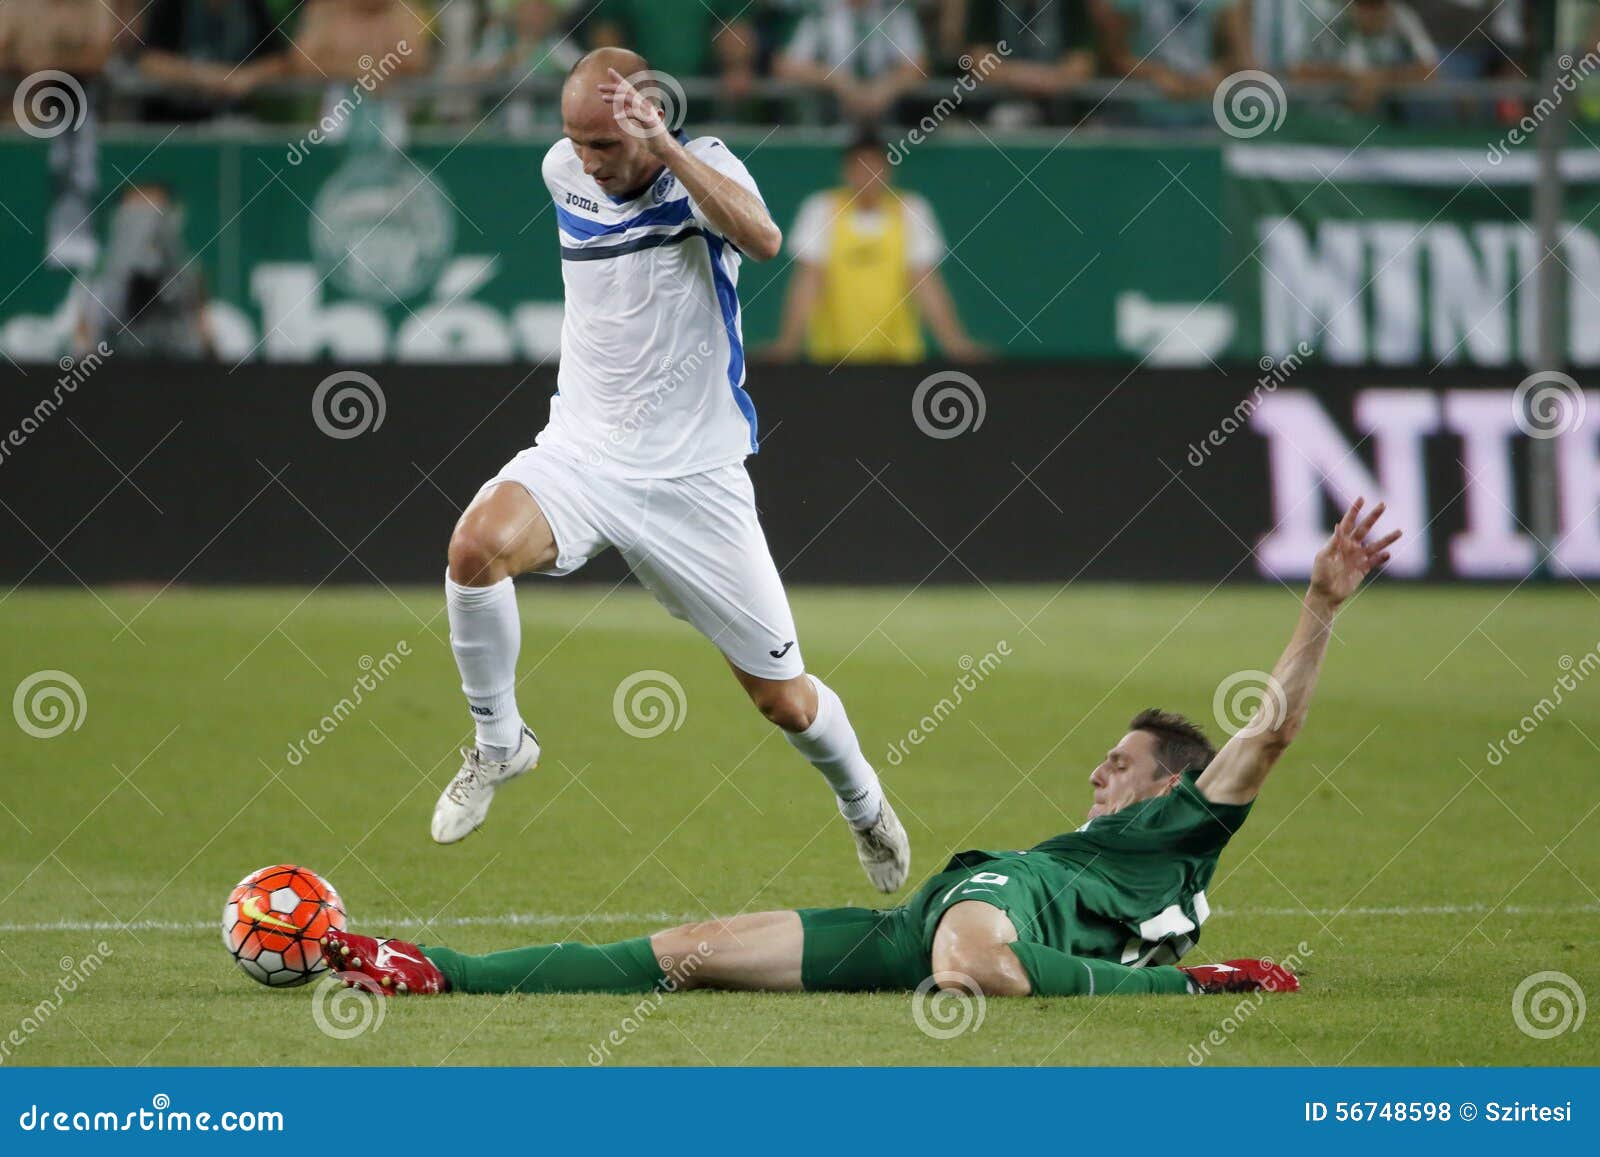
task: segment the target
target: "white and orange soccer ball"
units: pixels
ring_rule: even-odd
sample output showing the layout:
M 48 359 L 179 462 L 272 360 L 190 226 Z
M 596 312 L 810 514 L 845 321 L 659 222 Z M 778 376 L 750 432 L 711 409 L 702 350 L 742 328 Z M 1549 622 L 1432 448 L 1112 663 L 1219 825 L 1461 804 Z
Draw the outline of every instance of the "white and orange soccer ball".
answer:
M 306 868 L 289 865 L 275 865 L 252 872 L 234 887 L 224 907 L 222 926 L 223 943 L 240 967 L 252 978 L 271 987 L 302 985 L 326 969 L 318 942 L 329 930 L 343 930 L 347 924 L 344 906 L 336 890 L 320 876 Z

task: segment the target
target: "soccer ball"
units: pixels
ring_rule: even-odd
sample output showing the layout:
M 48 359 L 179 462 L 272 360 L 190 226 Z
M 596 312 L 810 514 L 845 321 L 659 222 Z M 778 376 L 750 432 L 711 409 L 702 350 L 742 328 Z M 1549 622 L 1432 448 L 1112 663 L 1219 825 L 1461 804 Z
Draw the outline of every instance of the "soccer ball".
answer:
M 309 869 L 288 865 L 275 865 L 252 872 L 234 887 L 224 907 L 222 923 L 223 942 L 239 966 L 253 979 L 271 987 L 285 987 L 303 984 L 327 969 L 317 942 L 331 930 L 343 930 L 347 922 L 342 900 L 331 885 Z

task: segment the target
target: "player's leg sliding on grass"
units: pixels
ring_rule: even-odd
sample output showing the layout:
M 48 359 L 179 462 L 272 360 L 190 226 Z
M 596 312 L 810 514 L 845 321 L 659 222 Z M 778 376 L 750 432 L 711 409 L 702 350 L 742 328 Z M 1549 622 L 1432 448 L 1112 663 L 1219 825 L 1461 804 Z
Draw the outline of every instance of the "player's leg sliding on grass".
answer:
M 927 965 L 918 964 L 915 952 L 899 958 L 864 939 L 814 934 L 812 920 L 860 926 L 864 910 L 845 909 L 767 912 L 682 926 L 646 937 L 594 946 L 568 942 L 476 955 L 345 933 L 331 933 L 323 946 L 328 963 L 347 983 L 394 994 L 600 993 L 627 994 L 698 989 L 762 991 L 875 991 L 916 989 L 930 976 L 939 986 L 990 996 L 1172 995 L 1256 991 L 1289 992 L 1300 988 L 1294 974 L 1268 960 L 1240 959 L 1220 965 L 1138 967 L 1019 941 L 1006 913 L 981 901 L 965 901 L 949 911 L 940 924 Z
M 506 464 L 465 511 L 450 542 L 446 593 L 452 644 L 476 728 L 476 742 L 436 806 L 431 834 L 441 844 L 459 841 L 484 822 L 496 788 L 536 766 L 541 746 L 516 705 L 516 672 L 520 633 L 513 580 L 527 573 L 567 574 L 612 546 L 669 613 L 687 620 L 721 650 L 753 703 L 825 777 L 853 834 L 860 862 L 879 891 L 896 892 L 909 872 L 909 841 L 861 748 L 838 694 L 805 671 L 788 601 L 760 525 L 744 459 L 758 449 L 755 408 L 744 388 L 745 365 L 736 288 L 742 257 L 774 257 L 782 240 L 748 171 L 720 140 L 671 133 L 654 106 L 623 78 L 648 68 L 643 58 L 621 49 L 599 49 L 574 66 L 561 93 L 564 137 L 546 153 L 541 172 L 554 204 L 565 286 L 562 356 L 549 422 L 533 446 Z
M 1179 968 L 1176 962 L 1196 944 L 1211 908 L 1205 894 L 1222 850 L 1244 822 L 1273 767 L 1304 725 L 1338 610 L 1370 571 L 1386 562 L 1399 530 L 1369 542 L 1383 511 L 1382 503 L 1363 520 L 1361 499 L 1353 502 L 1316 558 L 1297 623 L 1252 721 L 1217 752 L 1192 722 L 1155 709 L 1140 712 L 1090 776 L 1094 799 L 1084 826 L 1020 852 L 961 851 L 901 905 L 888 910 L 838 908 L 758 913 L 665 930 L 653 936 L 599 946 L 564 944 L 536 946 L 481 956 L 332 932 L 322 948 L 329 965 L 347 980 L 395 992 L 635 992 L 680 988 L 865 991 L 917 988 L 931 976 L 943 987 L 969 987 L 994 995 L 1148 994 L 1296 989 L 1298 980 L 1266 959 Z

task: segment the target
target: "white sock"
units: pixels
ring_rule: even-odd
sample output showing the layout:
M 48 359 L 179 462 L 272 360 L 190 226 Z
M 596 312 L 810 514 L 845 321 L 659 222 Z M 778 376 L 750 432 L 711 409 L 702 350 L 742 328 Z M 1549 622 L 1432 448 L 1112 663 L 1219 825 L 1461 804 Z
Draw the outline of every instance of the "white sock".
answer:
M 475 724 L 477 747 L 492 758 L 505 758 L 519 746 L 523 723 L 515 699 L 515 673 L 520 644 L 520 627 L 513 580 L 509 577 L 488 587 L 469 587 L 456 583 L 446 575 L 445 584 L 451 644 Z
M 808 676 L 816 689 L 818 700 L 817 714 L 808 730 L 797 733 L 784 732 L 788 742 L 819 770 L 837 795 L 839 810 L 854 827 L 866 828 L 876 821 L 884 801 L 878 775 L 863 754 L 842 702 L 836 693 L 814 676 Z

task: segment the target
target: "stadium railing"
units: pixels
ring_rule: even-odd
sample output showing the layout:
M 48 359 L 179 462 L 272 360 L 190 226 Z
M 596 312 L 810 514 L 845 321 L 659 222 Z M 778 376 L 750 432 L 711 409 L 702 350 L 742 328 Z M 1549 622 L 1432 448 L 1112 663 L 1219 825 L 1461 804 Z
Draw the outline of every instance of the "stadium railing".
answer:
M 711 114 L 694 118 L 705 123 L 740 123 L 752 120 L 751 109 L 778 104 L 786 108 L 799 128 L 833 124 L 831 96 L 812 87 L 772 78 L 758 79 L 746 96 L 731 100 L 714 77 L 672 78 L 686 101 Z M 560 77 L 464 79 L 436 76 L 390 78 L 382 84 L 383 98 L 415 103 L 463 99 L 502 102 L 514 99 L 532 102 L 539 121 L 554 123 L 561 85 Z M 1490 109 L 1501 102 L 1536 102 L 1545 90 L 1531 79 L 1441 79 L 1398 87 L 1384 99 L 1399 106 L 1439 109 L 1452 104 Z M 897 105 L 900 115 L 890 123 L 915 124 L 925 111 L 943 108 L 947 115 L 966 102 L 975 105 L 1032 99 L 1003 85 L 986 81 L 969 90 L 959 87 L 959 77 L 934 78 L 907 93 Z M 1075 109 L 1078 119 L 1105 110 L 1125 110 L 1174 104 L 1152 85 L 1141 81 L 1102 77 L 1073 87 L 1050 99 L 1056 107 Z M 111 121 L 138 121 L 136 102 L 157 97 L 194 96 L 194 90 L 157 81 L 124 66 L 110 69 L 103 78 L 105 93 L 113 101 Z M 1349 93 L 1348 84 L 1273 79 L 1288 107 L 1336 108 Z M 322 96 L 357 87 L 355 81 L 302 78 L 273 80 L 252 90 L 250 100 Z M 1207 102 L 1182 102 L 1189 109 Z M 316 117 L 312 115 L 299 118 L 310 124 Z

